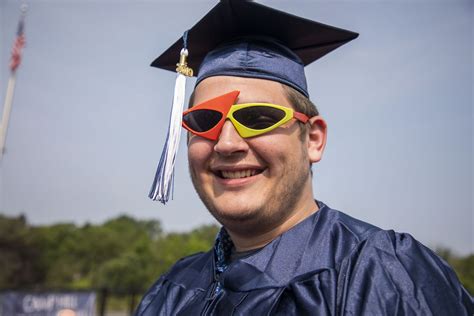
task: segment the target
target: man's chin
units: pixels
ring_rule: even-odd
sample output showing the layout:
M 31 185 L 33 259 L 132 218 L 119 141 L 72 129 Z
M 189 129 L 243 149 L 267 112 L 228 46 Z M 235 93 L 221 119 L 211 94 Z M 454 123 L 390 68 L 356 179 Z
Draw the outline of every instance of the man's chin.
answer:
M 258 225 L 259 227 L 262 223 L 262 210 L 253 209 L 231 208 L 227 207 L 223 208 L 211 207 L 207 206 L 211 214 L 220 223 L 227 228 L 231 230 L 246 230 Z
M 251 195 L 242 193 L 236 194 L 233 191 L 232 194 L 222 195 L 218 197 L 214 195 L 211 196 L 203 190 L 196 190 L 201 200 L 214 218 L 223 226 L 231 230 L 237 227 L 256 227 L 263 220 L 266 208 L 264 203 L 253 201 Z M 195 188 L 199 187 L 195 183 Z
M 215 207 L 211 207 L 210 210 L 211 214 L 219 220 L 221 219 L 225 221 L 240 222 L 244 222 L 249 221 L 256 217 L 256 213 L 259 211 L 253 211 L 248 209 L 236 208 L 231 208 L 227 207 L 225 208 Z

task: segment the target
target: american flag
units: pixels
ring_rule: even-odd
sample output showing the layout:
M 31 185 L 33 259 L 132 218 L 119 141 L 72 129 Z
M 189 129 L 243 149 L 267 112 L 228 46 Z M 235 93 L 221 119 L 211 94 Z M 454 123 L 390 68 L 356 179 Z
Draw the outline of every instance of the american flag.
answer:
M 22 15 L 19 22 L 18 27 L 16 38 L 12 49 L 12 52 L 10 64 L 10 68 L 11 72 L 15 72 L 16 70 L 19 66 L 21 62 L 21 56 L 22 48 L 24 47 L 25 43 L 25 39 L 23 29 L 24 31 L 24 16 Z

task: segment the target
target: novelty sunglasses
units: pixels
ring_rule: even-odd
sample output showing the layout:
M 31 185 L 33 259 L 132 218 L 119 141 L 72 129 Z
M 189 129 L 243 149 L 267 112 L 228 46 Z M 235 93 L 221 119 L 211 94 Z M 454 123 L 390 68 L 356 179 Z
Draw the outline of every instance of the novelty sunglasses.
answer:
M 297 112 L 290 108 L 278 105 L 267 103 L 256 103 L 234 104 L 240 92 L 238 91 L 231 92 L 204 102 L 189 109 L 183 113 L 183 118 L 182 125 L 185 129 L 194 134 L 212 140 L 217 140 L 225 122 L 228 118 L 242 138 L 248 138 L 270 132 L 294 118 L 305 124 L 309 119 L 304 113 Z

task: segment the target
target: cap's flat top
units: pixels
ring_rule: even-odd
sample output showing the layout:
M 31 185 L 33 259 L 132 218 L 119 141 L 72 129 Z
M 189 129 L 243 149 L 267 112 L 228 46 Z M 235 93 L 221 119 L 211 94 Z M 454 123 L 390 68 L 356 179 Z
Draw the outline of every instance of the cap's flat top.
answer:
M 189 30 L 187 47 L 189 51 L 188 64 L 196 72 L 207 53 L 211 51 L 221 44 L 243 36 L 263 36 L 272 38 L 289 48 L 307 65 L 347 42 L 357 37 L 357 33 L 337 28 L 296 16 L 261 5 L 257 3 L 245 0 L 222 0 L 195 25 Z M 155 67 L 175 71 L 180 51 L 183 47 L 183 38 L 181 37 L 151 64 Z

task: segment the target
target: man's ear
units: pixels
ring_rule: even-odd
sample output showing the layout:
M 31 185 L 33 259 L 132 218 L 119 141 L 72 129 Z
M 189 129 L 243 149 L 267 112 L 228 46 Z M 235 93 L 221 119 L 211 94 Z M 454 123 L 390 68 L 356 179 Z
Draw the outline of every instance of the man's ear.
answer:
M 314 116 L 307 121 L 308 129 L 308 141 L 307 146 L 308 152 L 308 156 L 311 163 L 315 163 L 320 161 L 322 157 L 325 148 L 327 136 L 327 125 L 324 119 L 320 116 Z

